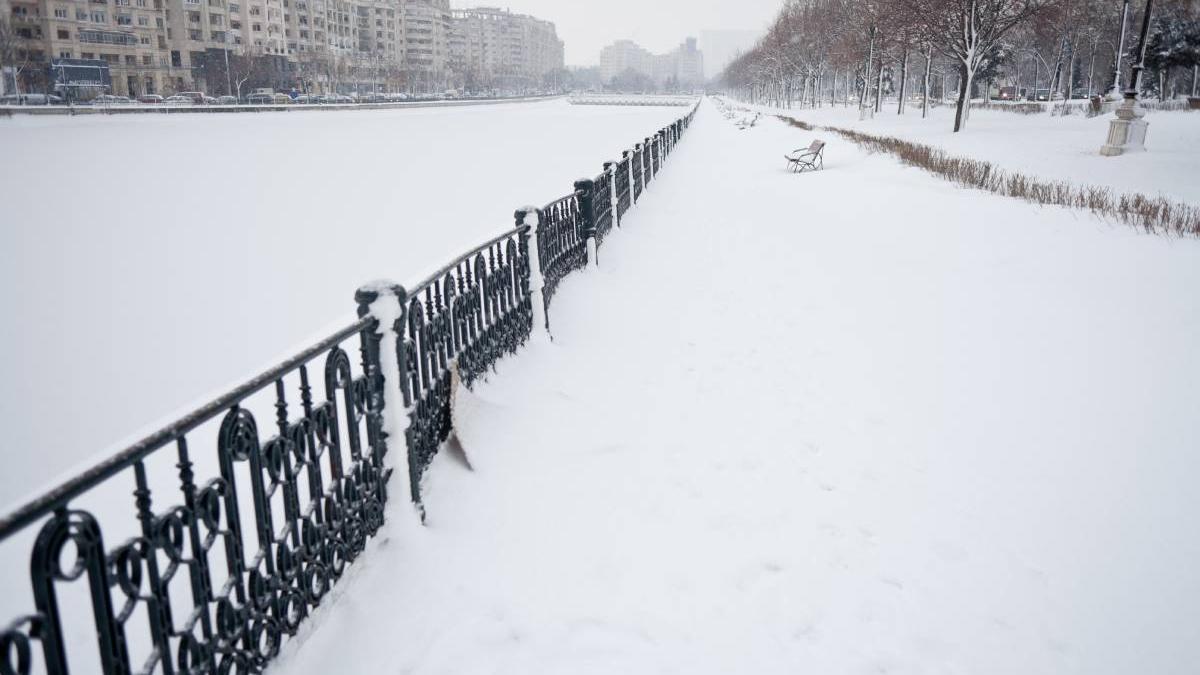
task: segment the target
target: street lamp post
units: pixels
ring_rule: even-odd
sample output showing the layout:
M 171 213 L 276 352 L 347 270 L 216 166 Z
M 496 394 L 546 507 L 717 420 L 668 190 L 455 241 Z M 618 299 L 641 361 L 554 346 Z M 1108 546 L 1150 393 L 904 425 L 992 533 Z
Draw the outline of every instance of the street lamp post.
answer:
M 225 71 L 227 78 L 227 95 L 233 95 L 232 86 L 232 80 L 229 62 L 229 47 L 228 49 L 229 37 L 227 30 L 224 35 L 223 45 L 224 49 L 224 61 Z
M 1131 152 L 1143 151 L 1148 124 L 1144 119 L 1145 112 L 1137 105 L 1138 79 L 1143 68 L 1153 0 L 1147 0 L 1137 50 L 1136 60 L 1132 66 L 1128 87 L 1124 92 L 1124 99 L 1117 109 L 1115 119 L 1111 119 L 1107 141 L 1100 151 L 1102 156 L 1116 156 Z
M 1117 97 L 1120 90 L 1120 75 L 1121 69 L 1120 64 L 1125 41 L 1126 29 L 1129 6 L 1129 0 L 1124 0 L 1122 7 L 1120 24 L 1119 37 L 1116 47 L 1114 63 L 1114 77 L 1112 85 L 1111 93 L 1114 99 Z

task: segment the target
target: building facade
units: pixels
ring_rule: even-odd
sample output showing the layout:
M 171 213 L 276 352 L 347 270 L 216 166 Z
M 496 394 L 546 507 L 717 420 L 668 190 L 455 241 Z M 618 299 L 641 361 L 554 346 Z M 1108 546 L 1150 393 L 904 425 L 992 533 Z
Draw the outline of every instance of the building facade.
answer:
M 563 46 L 552 23 L 492 8 L 452 11 L 448 0 L 0 0 L 0 14 L 11 26 L 13 63 L 0 63 L 0 86 L 11 90 L 19 80 L 21 92 L 43 92 L 52 86 L 46 70 L 53 58 L 98 59 L 107 62 L 112 78 L 111 93 L 132 96 L 201 90 L 213 95 L 246 93 L 251 87 L 264 86 L 320 93 L 378 91 L 440 92 L 462 81 L 469 68 L 478 80 L 485 75 L 500 80 L 498 86 L 538 82 L 546 72 L 563 66 Z
M 516 90 L 539 88 L 547 74 L 564 68 L 564 44 L 558 37 L 554 23 L 496 8 L 481 8 L 454 10 L 450 44 L 452 65 L 467 90 L 495 89 Z
M 600 69 L 602 79 L 606 85 L 629 70 L 643 76 L 656 88 L 679 89 L 693 89 L 702 86 L 705 80 L 703 53 L 697 48 L 697 39 L 689 37 L 675 50 L 665 54 L 655 55 L 630 40 L 619 40 L 601 50 Z

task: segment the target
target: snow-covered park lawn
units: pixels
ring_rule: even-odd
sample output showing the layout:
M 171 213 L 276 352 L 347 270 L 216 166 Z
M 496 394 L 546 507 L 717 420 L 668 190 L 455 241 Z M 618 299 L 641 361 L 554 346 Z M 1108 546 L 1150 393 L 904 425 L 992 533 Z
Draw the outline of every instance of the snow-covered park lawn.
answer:
M 1200 242 L 1142 235 L 1075 212 L 965 190 L 833 138 L 827 148 L 826 171 L 798 176 L 784 172 L 782 154 L 814 136 L 772 120 L 740 132 L 708 103 L 658 180 L 600 252 L 601 267 L 567 279 L 551 307 L 554 342 L 542 339 L 500 364 L 497 374 L 459 402 L 457 434 L 474 470 L 446 450 L 434 462 L 427 487 L 428 527 L 420 528 L 404 500 L 393 499 L 384 530 L 273 667 L 274 673 L 627 673 L 959 673 L 1002 675 L 1184 675 L 1200 661 L 1200 498 L 1194 484 L 1200 469 L 1200 358 Z
M 919 105 L 910 105 L 904 115 L 897 115 L 895 101 L 890 101 L 873 118 L 861 119 L 856 107 L 795 108 L 784 110 L 755 106 L 765 113 L 787 115 L 811 124 L 831 126 L 904 139 L 938 147 L 961 156 L 988 161 L 1010 171 L 1077 184 L 1102 186 L 1117 192 L 1137 192 L 1152 196 L 1161 195 L 1193 204 L 1200 203 L 1200 112 L 1149 112 L 1146 118 L 1149 123 L 1146 153 L 1113 158 L 1099 156 L 1099 150 L 1105 141 L 1111 114 L 1088 119 L 1080 111 L 1068 116 L 1026 115 L 988 109 L 972 109 L 966 132 L 953 133 L 954 106 L 945 105 L 932 108 L 928 119 L 922 119 Z
M 4 317 L 0 334 L 0 420 L 8 450 L 0 476 L 0 502 L 5 510 L 72 468 L 106 454 L 113 446 L 257 373 L 354 314 L 353 293 L 359 284 L 382 277 L 410 283 L 481 241 L 512 226 L 515 207 L 549 201 L 571 191 L 573 179 L 598 174 L 603 162 L 680 115 L 680 109 L 572 106 L 562 101 L 446 109 L 177 116 L 14 117 L 0 122 L 0 315 Z

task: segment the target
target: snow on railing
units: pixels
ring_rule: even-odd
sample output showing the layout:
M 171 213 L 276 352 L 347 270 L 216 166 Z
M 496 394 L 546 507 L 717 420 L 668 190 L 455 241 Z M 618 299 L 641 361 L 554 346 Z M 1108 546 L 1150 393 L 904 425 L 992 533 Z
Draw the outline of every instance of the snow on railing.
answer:
M 518 210 L 516 226 L 464 254 L 410 290 L 384 281 L 357 290 L 358 320 L 0 518 L 0 555 L 10 561 L 29 556 L 30 596 L 5 598 L 4 610 L 18 614 L 0 631 L 0 673 L 62 675 L 73 671 L 187 673 L 260 672 L 279 651 L 384 523 L 392 461 L 385 461 L 397 438 L 404 438 L 410 498 L 422 520 L 421 481 L 427 466 L 452 431 L 451 403 L 456 385 L 470 387 L 502 357 L 516 352 L 535 329 L 549 331 L 548 311 L 558 285 L 570 273 L 597 263 L 596 248 L 623 220 L 691 123 L 695 108 L 612 162 L 596 178 L 577 181 L 573 193 L 544 207 Z

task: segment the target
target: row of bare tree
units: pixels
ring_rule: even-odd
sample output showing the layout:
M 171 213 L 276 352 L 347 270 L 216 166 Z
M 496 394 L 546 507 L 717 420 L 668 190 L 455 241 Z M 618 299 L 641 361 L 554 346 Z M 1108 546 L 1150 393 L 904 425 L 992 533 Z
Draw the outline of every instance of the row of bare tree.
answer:
M 927 115 L 931 97 L 946 98 L 946 81 L 951 78 L 957 89 L 954 131 L 966 128 L 972 96 L 990 97 L 993 84 L 1007 84 L 1006 97 L 1015 98 L 1027 90 L 1029 98 L 1086 97 L 1125 86 L 1122 73 L 1138 60 L 1136 46 L 1145 0 L 843 0 L 787 0 L 772 25 L 754 48 L 735 59 L 721 76 L 724 84 L 757 101 L 783 106 L 857 103 L 866 115 L 881 111 L 885 96 L 896 95 L 898 113 L 904 114 L 908 98 L 922 101 L 922 115 Z M 1179 92 L 1189 77 L 1193 97 L 1200 63 L 1200 3 L 1195 0 L 1155 0 L 1145 65 L 1156 77 L 1148 78 L 1143 85 L 1164 98 Z

